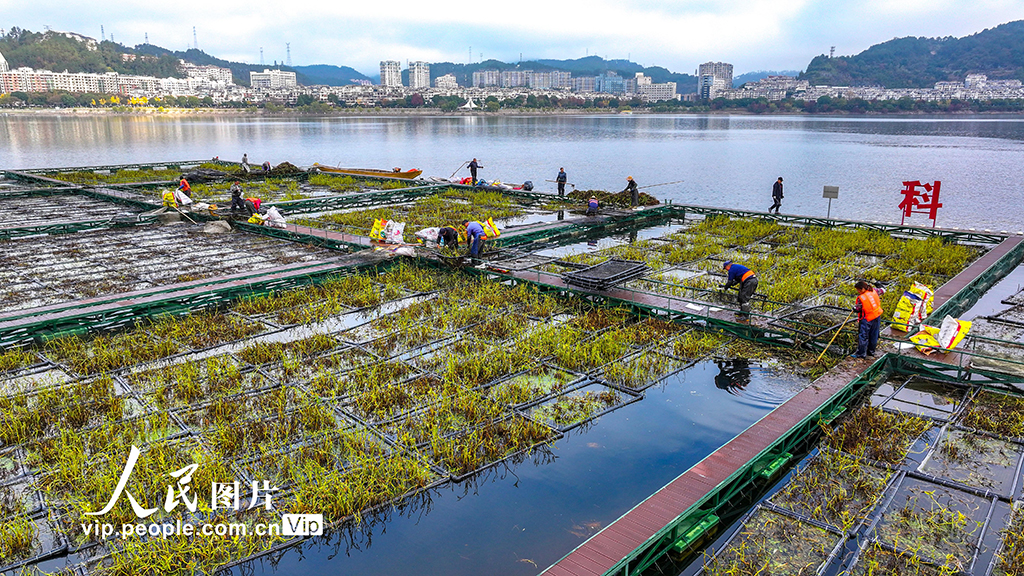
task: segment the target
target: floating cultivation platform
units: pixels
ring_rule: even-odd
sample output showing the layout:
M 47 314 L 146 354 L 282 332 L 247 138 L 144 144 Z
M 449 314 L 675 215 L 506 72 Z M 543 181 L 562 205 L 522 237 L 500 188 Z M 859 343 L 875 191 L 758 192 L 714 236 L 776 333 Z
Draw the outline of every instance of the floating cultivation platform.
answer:
M 807 567 L 915 562 L 929 569 L 958 562 L 961 570 L 992 563 L 998 543 L 988 542 L 1021 497 L 1021 455 L 1015 396 L 993 389 L 1016 381 L 997 367 L 976 372 L 959 355 L 930 360 L 892 353 L 870 367 L 839 360 L 850 339 L 844 335 L 821 364 L 807 368 L 853 298 L 848 285 L 861 276 L 888 282 L 896 293 L 913 281 L 961 286 L 936 303 L 956 315 L 1020 259 L 1020 249 L 999 235 L 885 226 L 675 206 L 583 218 L 541 194 L 500 195 L 418 181 L 402 189 L 345 190 L 349 183 L 304 174 L 246 184 L 276 186 L 282 208 L 309 218 L 283 231 L 238 224 L 241 233 L 190 236 L 191 225 L 138 227 L 2 241 L 7 283 L 24 300 L 0 318 L 0 559 L 0 572 L 59 556 L 81 573 L 206 572 L 295 544 L 297 539 L 272 537 L 220 540 L 101 537 L 81 530 L 116 485 L 132 446 L 140 447 L 136 472 L 126 490 L 150 503 L 167 491 L 166 473 L 199 463 L 192 485 L 269 480 L 277 512 L 321 511 L 332 527 L 350 526 L 488 469 L 546 456 L 551 445 L 625 405 L 640 408 L 653 387 L 711 358 L 727 363 L 749 359 L 818 380 L 554 566 L 549 574 L 636 573 L 694 552 L 746 511 L 736 504 L 761 502 L 730 542 L 750 549 L 788 546 L 794 553 L 778 573 L 804 573 Z M 412 262 L 384 262 L 365 236 L 372 218 L 406 218 L 410 234 L 418 228 L 492 217 L 506 226 L 479 269 L 451 270 L 429 252 Z M 163 173 L 191 167 L 169 164 L 7 174 L 40 188 L 78 177 L 80 187 L 48 195 L 21 194 L 44 211 L 62 198 L 103 211 L 115 203 L 129 211 L 153 208 Z M 765 287 L 752 322 L 737 322 L 734 303 L 715 292 L 725 258 L 755 266 Z M 251 526 L 262 520 L 244 495 L 239 509 L 156 511 L 152 521 L 227 521 Z M 643 263 L 605 285 L 571 286 L 561 277 L 615 258 Z M 898 417 L 906 419 L 906 451 L 890 433 L 885 444 L 860 450 L 855 432 Z M 812 456 L 766 501 L 760 494 L 817 443 L 822 425 L 830 431 Z M 724 547 L 709 552 L 709 570 L 750 561 Z M 136 515 L 122 499 L 104 521 L 133 521 Z M 948 546 L 905 548 L 907 541 L 934 542 L 938 526 Z M 839 418 L 870 391 L 873 407 Z M 855 495 L 842 501 L 816 489 Z M 318 195 L 285 201 L 289 193 Z M 968 339 L 965 351 L 984 344 Z

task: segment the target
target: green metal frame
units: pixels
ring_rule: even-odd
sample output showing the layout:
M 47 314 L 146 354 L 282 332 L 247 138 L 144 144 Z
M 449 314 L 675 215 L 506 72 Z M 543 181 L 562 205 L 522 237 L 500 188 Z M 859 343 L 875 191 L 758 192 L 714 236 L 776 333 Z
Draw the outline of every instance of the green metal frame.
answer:
M 397 203 L 405 203 L 425 196 L 429 196 L 450 187 L 446 185 L 438 185 L 347 194 L 335 196 L 327 196 L 280 202 L 266 202 L 266 207 L 274 206 L 288 214 L 292 214 L 347 209 Z
M 241 221 L 235 221 L 234 226 L 238 229 L 243 231 L 284 240 L 292 241 L 335 250 L 356 251 L 367 249 L 371 246 L 316 235 L 303 233 L 292 230 L 276 228 L 269 226 L 259 225 Z
M 15 228 L 0 228 L 0 241 L 32 236 L 66 234 L 103 229 L 112 229 L 129 228 L 137 226 L 154 224 L 157 220 L 157 216 L 140 216 L 132 220 L 115 219 L 68 222 L 55 224 Z
M 734 516 L 737 502 L 750 499 L 769 487 L 775 476 L 797 454 L 806 451 L 806 447 L 818 437 L 821 427 L 841 415 L 863 391 L 885 378 L 891 372 L 889 355 L 881 358 L 851 382 L 835 393 L 815 410 L 682 513 L 608 570 L 605 574 L 638 574 L 652 567 L 667 553 L 677 548 L 677 543 L 697 542 L 702 539 L 701 527 L 709 531 L 720 523 L 708 521 L 713 517 L 719 519 Z
M 202 164 L 211 163 L 226 165 L 231 165 L 236 163 L 224 161 L 217 159 L 205 159 L 201 160 L 178 161 L 160 162 L 118 164 L 114 165 L 72 167 L 25 169 L 17 172 L 28 174 L 60 173 L 88 171 L 102 171 L 104 170 L 115 171 L 126 169 L 136 169 L 142 171 L 151 171 L 158 168 L 165 169 L 182 169 L 182 167 L 196 167 Z
M 752 219 L 750 218 L 769 219 L 788 224 L 798 224 L 811 227 L 871 229 L 893 235 L 924 238 L 938 237 L 946 241 L 969 242 L 991 244 L 998 244 L 1011 234 L 986 231 L 961 230 L 944 228 L 935 228 L 888 224 L 884 223 L 802 216 L 769 214 L 765 212 L 750 211 L 681 204 L 661 205 L 654 209 L 665 209 L 685 213 L 703 214 L 708 216 L 723 215 L 736 218 Z
M 938 325 L 946 315 L 958 317 L 969 310 L 979 300 L 982 295 L 1024 261 L 1024 242 L 1020 242 L 1000 258 L 981 274 L 941 305 L 933 310 L 932 314 L 923 323 L 930 325 Z
M 124 295 L 118 294 L 90 302 L 90 307 L 82 307 L 80 302 L 74 301 L 42 311 L 27 310 L 25 314 L 5 317 L 2 322 L 26 320 L 39 316 L 36 322 L 27 321 L 18 325 L 0 329 L 0 348 L 22 345 L 68 335 L 113 330 L 132 325 L 144 319 L 160 315 L 182 315 L 222 307 L 242 297 L 267 294 L 320 282 L 329 276 L 356 271 L 377 266 L 377 261 L 357 264 L 340 263 L 336 266 L 304 274 L 296 274 L 283 278 L 264 279 L 275 270 L 264 270 L 247 277 L 217 278 L 175 289 L 171 287 L 157 299 L 141 303 L 125 300 L 125 305 L 109 309 L 95 309 L 96 305 L 121 301 Z M 198 287 L 209 287 L 208 291 L 198 295 L 191 292 Z M 78 309 L 82 311 L 75 314 L 61 315 L 56 312 Z M 322 267 L 323 263 L 309 265 L 309 268 Z M 241 279 L 249 280 L 241 285 L 234 284 Z

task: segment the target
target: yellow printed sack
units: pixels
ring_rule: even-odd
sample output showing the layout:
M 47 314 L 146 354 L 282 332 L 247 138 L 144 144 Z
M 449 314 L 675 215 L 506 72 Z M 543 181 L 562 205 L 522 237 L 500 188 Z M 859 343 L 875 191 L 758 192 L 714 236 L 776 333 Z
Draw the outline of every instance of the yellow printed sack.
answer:
M 940 327 L 922 325 L 921 331 L 909 338 L 922 353 L 929 354 L 939 351 L 944 353 L 954 349 L 968 333 L 973 323 L 956 319 L 946 315 Z
M 257 214 L 253 214 L 248 220 L 248 222 L 253 224 L 262 225 L 264 221 L 263 217 L 261 215 Z
M 375 219 L 373 226 L 370 233 L 370 238 L 374 240 L 384 240 L 384 229 L 388 221 L 380 219 Z
M 892 327 L 901 331 L 908 332 L 930 315 L 932 308 L 933 291 L 928 286 L 915 282 L 911 288 L 903 293 L 893 313 L 893 320 Z
M 493 221 L 493 218 L 489 218 L 484 224 L 483 226 L 486 236 L 490 238 L 494 238 L 500 236 L 500 231 Z
M 177 208 L 177 203 L 173 191 L 165 191 L 162 196 L 163 202 L 163 206 L 168 207 Z

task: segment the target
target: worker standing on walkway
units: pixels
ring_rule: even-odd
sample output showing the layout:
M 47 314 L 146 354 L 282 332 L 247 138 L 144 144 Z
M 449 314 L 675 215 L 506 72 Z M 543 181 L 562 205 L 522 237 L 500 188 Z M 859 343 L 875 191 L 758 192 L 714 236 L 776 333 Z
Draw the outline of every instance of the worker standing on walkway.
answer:
M 772 192 L 773 204 L 769 207 L 768 212 L 771 213 L 773 209 L 777 215 L 783 198 L 783 178 L 780 176 L 774 184 Z
M 483 168 L 483 166 L 479 165 L 477 159 L 473 158 L 468 167 L 469 167 L 471 174 L 473 187 L 478 185 L 478 169 Z
M 559 197 L 563 197 L 564 196 L 566 181 L 567 183 L 567 176 L 563 166 L 556 177 L 557 188 Z
M 242 199 L 242 188 L 239 181 L 235 181 L 230 187 L 231 201 L 230 209 L 232 212 L 245 209 L 245 205 Z
M 630 206 L 634 208 L 639 205 L 639 196 L 638 187 L 635 181 L 632 176 L 627 176 L 627 187 L 621 192 L 630 192 L 631 195 Z
M 192 197 L 192 193 L 190 185 L 186 179 L 184 174 L 180 175 L 180 180 L 178 188 L 183 193 L 190 198 Z
M 758 283 L 758 279 L 754 272 L 747 267 L 742 265 L 736 264 L 731 261 L 727 261 L 722 265 L 728 274 L 727 282 L 722 287 L 724 291 L 734 285 L 738 285 L 738 289 L 737 302 L 740 306 L 740 313 L 744 315 L 750 315 L 751 307 L 749 303 L 756 290 Z
M 456 250 L 458 249 L 459 245 L 458 233 L 454 227 L 442 227 L 439 231 L 436 241 L 439 247 L 444 248 L 452 248 Z
M 464 221 L 462 222 L 466 229 L 466 233 L 467 243 L 470 249 L 470 254 L 474 260 L 477 259 L 483 248 L 483 240 L 486 235 L 483 227 L 481 223 L 476 221 Z
M 873 286 L 866 281 L 860 280 L 855 285 L 858 295 L 854 308 L 858 315 L 859 320 L 858 333 L 858 348 L 853 357 L 857 358 L 874 357 L 880 330 L 880 323 L 883 312 L 880 297 L 885 291 L 880 285 Z

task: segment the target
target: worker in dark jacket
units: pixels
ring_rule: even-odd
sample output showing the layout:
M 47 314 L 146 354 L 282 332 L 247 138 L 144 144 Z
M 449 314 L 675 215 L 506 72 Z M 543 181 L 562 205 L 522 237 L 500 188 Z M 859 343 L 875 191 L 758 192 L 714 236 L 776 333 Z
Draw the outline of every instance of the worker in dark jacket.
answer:
M 558 190 L 558 194 L 560 197 L 564 196 L 566 181 L 567 183 L 567 175 L 563 168 L 559 168 L 561 169 L 556 177 L 556 181 Z
M 476 186 L 478 183 L 478 179 L 477 172 L 478 174 L 478 169 L 483 168 L 478 162 L 476 158 L 473 158 L 469 164 L 469 168 L 471 172 L 471 176 L 473 181 L 471 185 Z
M 639 203 L 639 197 L 638 188 L 636 183 L 632 176 L 627 176 L 627 187 L 621 192 L 630 192 L 631 196 L 631 207 L 637 207 Z
M 771 213 L 773 209 L 777 215 L 783 198 L 783 178 L 780 176 L 774 184 L 772 192 L 773 204 L 769 207 L 768 212 Z
M 482 251 L 483 243 L 486 234 L 481 223 L 476 221 L 463 221 L 463 224 L 466 228 L 466 233 L 467 243 L 470 248 L 470 254 L 475 260 Z
M 459 245 L 458 233 L 454 227 L 442 227 L 439 231 L 436 241 L 439 247 L 458 249 Z
M 242 188 L 239 181 L 235 181 L 230 188 L 231 200 L 230 210 L 233 212 L 245 209 L 245 205 L 242 199 Z
M 880 297 L 885 292 L 879 283 L 874 286 L 862 280 L 855 283 L 855 289 L 859 292 L 854 308 L 858 315 L 859 320 L 858 333 L 858 347 L 856 352 L 853 356 L 857 358 L 874 357 L 880 330 L 881 317 L 883 313 Z
M 734 285 L 738 285 L 738 289 L 737 302 L 740 306 L 741 313 L 745 315 L 749 315 L 751 308 L 749 302 L 756 290 L 758 283 L 757 277 L 752 270 L 742 265 L 736 264 L 731 261 L 727 261 L 722 265 L 728 274 L 727 282 L 722 287 L 724 291 Z

